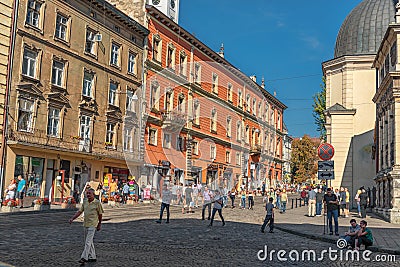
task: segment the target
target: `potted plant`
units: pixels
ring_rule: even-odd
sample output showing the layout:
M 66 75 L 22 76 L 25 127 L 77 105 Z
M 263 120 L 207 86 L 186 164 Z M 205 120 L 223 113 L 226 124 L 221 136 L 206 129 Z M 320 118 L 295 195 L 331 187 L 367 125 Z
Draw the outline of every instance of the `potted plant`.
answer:
M 133 205 L 134 204 L 134 200 L 132 196 L 130 195 L 129 195 L 127 200 L 127 204 L 129 205 Z
M 36 199 L 33 201 L 34 207 L 35 212 L 37 210 L 41 210 L 42 202 L 43 201 L 39 198 L 40 199 Z
M 113 208 L 116 204 L 116 201 L 114 197 L 112 195 L 108 200 L 108 205 L 112 206 Z
M 1 210 L 4 212 L 15 212 L 20 210 L 17 208 L 17 204 L 16 200 L 12 199 L 8 199 L 4 201 L 3 200 Z
M 40 210 L 49 210 L 50 208 L 50 203 L 49 198 L 44 198 L 40 201 L 42 202 L 41 205 Z
M 61 205 L 61 208 L 68 209 L 72 209 L 76 208 L 76 202 L 74 198 L 70 196 L 66 198 Z

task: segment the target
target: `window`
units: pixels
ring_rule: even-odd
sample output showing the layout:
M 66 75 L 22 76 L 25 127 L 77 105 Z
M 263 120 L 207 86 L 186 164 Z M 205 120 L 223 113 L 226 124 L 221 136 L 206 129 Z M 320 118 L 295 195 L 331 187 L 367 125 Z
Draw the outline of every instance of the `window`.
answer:
M 171 148 L 171 134 L 164 133 L 163 138 L 163 147 L 166 148 Z
M 67 37 L 66 35 L 67 31 L 68 18 L 60 14 L 57 14 L 56 23 L 55 33 L 55 37 L 66 41 Z
M 32 132 L 33 130 L 33 114 L 34 102 L 26 99 L 19 99 L 18 121 L 18 123 L 17 127 L 18 131 Z
M 246 104 L 245 102 L 246 106 L 246 109 L 249 113 L 250 109 L 250 94 L 247 94 L 246 97 Z
M 96 35 L 96 32 L 89 29 L 87 29 L 86 33 L 86 37 L 85 52 L 89 53 L 93 55 L 97 54 L 96 53 L 96 44 L 94 40 L 94 36 Z
M 150 104 L 150 108 L 153 109 L 158 110 L 158 106 L 159 96 L 159 90 L 160 86 L 159 86 L 158 82 L 153 82 L 151 85 L 151 89 Z
M 236 156 L 235 161 L 236 159 L 236 165 L 240 165 L 240 153 L 238 152 L 236 152 Z
M 199 154 L 198 147 L 198 142 L 196 141 L 192 141 L 192 143 L 193 151 L 192 151 L 194 155 L 198 155 Z
M 211 132 L 214 132 L 214 134 L 217 130 L 217 113 L 215 107 L 211 112 Z
M 134 152 L 133 151 L 132 132 L 132 128 L 124 128 L 124 132 L 123 147 L 124 151 Z
M 64 70 L 65 64 L 62 62 L 55 60 L 53 60 L 52 73 L 52 84 L 60 87 L 64 87 L 63 86 Z
M 185 98 L 183 94 L 180 94 L 178 98 L 178 102 L 177 111 L 180 113 L 184 113 L 185 111 Z
M 214 160 L 216 157 L 216 147 L 213 145 L 211 145 L 210 150 L 210 158 Z
M 199 125 L 200 117 L 200 104 L 198 99 L 195 99 L 194 102 L 193 119 L 193 123 L 197 125 Z
M 174 50 L 175 51 L 174 47 L 171 43 L 170 45 L 169 43 L 167 53 L 166 66 L 167 68 L 174 69 L 175 66 L 174 62 L 175 54 Z
M 243 103 L 242 92 L 240 89 L 238 92 L 238 106 L 241 107 L 243 106 Z
M 266 115 L 265 120 L 268 124 L 269 122 L 269 107 L 268 102 L 265 106 L 265 117 Z
M 187 75 L 187 57 L 185 52 L 183 50 L 180 54 L 179 67 L 179 74 L 186 77 Z
M 250 140 L 249 137 L 250 139 L 249 130 L 249 126 L 247 125 L 245 129 L 245 142 L 248 144 Z
M 194 70 L 194 82 L 200 84 L 201 78 L 201 65 L 199 63 L 195 63 Z
M 262 104 L 263 103 L 259 102 L 258 107 L 258 117 L 261 118 L 263 113 L 262 112 Z
M 179 151 L 184 151 L 184 141 L 183 137 L 179 136 L 177 136 L 176 145 L 176 150 Z
M 237 141 L 241 142 L 239 141 L 241 141 L 241 136 L 242 126 L 240 121 L 238 121 L 237 126 L 236 137 Z
M 126 111 L 135 112 L 135 111 L 134 100 L 135 102 L 134 97 L 135 93 L 131 90 L 127 90 L 126 107 Z
M 134 53 L 131 53 L 130 51 L 128 58 L 128 72 L 132 74 L 136 74 L 136 56 L 138 56 Z
M 230 84 L 228 84 L 227 89 L 227 100 L 231 102 L 232 102 L 232 85 Z
M 83 84 L 83 88 L 82 92 L 83 96 L 92 97 L 92 91 L 94 80 L 94 74 L 91 73 L 87 71 L 85 71 L 84 74 Z
M 113 43 L 111 47 L 111 55 L 110 64 L 112 65 L 119 66 L 119 58 L 120 46 L 116 44 Z
M 218 94 L 218 75 L 214 73 L 212 75 L 212 92 Z
M 22 73 L 27 76 L 34 78 L 36 78 L 36 68 L 38 53 L 25 48 L 24 51 L 23 60 Z
M 113 146 L 114 142 L 114 132 L 115 124 L 109 123 L 107 123 L 106 128 L 106 139 L 105 141 L 107 146 Z
M 231 161 L 230 155 L 230 151 L 226 151 L 226 163 L 230 163 Z
M 253 99 L 252 106 L 253 115 L 256 115 L 256 99 Z
M 155 36 L 153 36 L 153 60 L 155 60 L 159 62 L 160 62 L 160 54 L 161 40 L 159 36 L 157 35 Z
M 111 105 L 116 105 L 116 99 L 117 87 L 118 87 L 117 83 L 111 81 L 110 83 L 109 94 L 109 99 L 108 103 Z
M 40 16 L 40 12 L 42 4 L 42 3 L 36 0 L 28 0 L 27 14 L 26 19 L 26 23 L 37 28 L 39 28 Z
M 227 133 L 227 137 L 231 137 L 231 118 L 229 115 L 227 118 L 227 125 L 226 129 Z
M 165 104 L 164 109 L 168 112 L 172 111 L 173 107 L 173 92 L 171 88 L 167 88 L 165 95 Z
M 49 136 L 58 137 L 59 137 L 59 133 L 60 117 L 60 109 L 53 108 L 49 108 L 48 118 L 48 122 L 47 133 Z
M 90 127 L 91 119 L 89 116 L 83 115 L 82 114 L 80 121 L 80 138 L 84 140 L 89 140 L 90 138 Z
M 115 32 L 120 33 L 120 27 L 116 25 L 114 25 L 114 28 Z
M 148 143 L 152 145 L 157 145 L 157 130 L 155 129 L 151 129 L 150 127 L 149 132 L 149 139 Z

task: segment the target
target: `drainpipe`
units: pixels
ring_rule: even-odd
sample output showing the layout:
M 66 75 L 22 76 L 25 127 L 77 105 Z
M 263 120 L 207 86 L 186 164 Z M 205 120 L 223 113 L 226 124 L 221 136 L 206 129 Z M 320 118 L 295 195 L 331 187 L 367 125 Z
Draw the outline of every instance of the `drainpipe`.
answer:
M 1 193 L 0 197 L 3 193 L 5 191 L 3 190 L 4 186 L 6 157 L 7 151 L 7 144 L 8 124 L 8 114 L 9 93 L 11 85 L 13 64 L 13 58 L 14 54 L 15 42 L 17 23 L 19 0 L 14 0 L 13 6 L 11 26 L 11 33 L 10 46 L 8 58 L 8 65 L 6 83 L 5 98 L 4 107 L 3 124 L 2 147 L 2 157 L 1 162 L 2 168 L 0 178 L 0 187 Z

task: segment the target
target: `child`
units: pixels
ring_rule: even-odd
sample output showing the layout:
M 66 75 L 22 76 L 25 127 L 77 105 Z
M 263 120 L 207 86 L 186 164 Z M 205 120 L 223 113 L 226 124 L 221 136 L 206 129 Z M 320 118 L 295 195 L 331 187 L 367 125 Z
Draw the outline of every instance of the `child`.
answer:
M 266 216 L 264 220 L 264 222 L 261 228 L 261 232 L 264 233 L 265 228 L 269 221 L 269 226 L 270 230 L 269 233 L 273 233 L 274 223 L 274 209 L 273 200 L 275 200 L 271 197 L 270 196 L 269 201 L 266 205 Z

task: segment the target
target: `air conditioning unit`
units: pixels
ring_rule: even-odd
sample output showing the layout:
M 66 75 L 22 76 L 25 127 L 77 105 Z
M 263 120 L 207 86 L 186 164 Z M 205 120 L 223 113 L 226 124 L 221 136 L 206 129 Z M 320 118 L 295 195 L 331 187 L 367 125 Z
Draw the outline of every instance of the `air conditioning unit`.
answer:
M 101 42 L 102 40 L 102 34 L 98 33 L 93 36 L 93 41 L 97 42 Z

